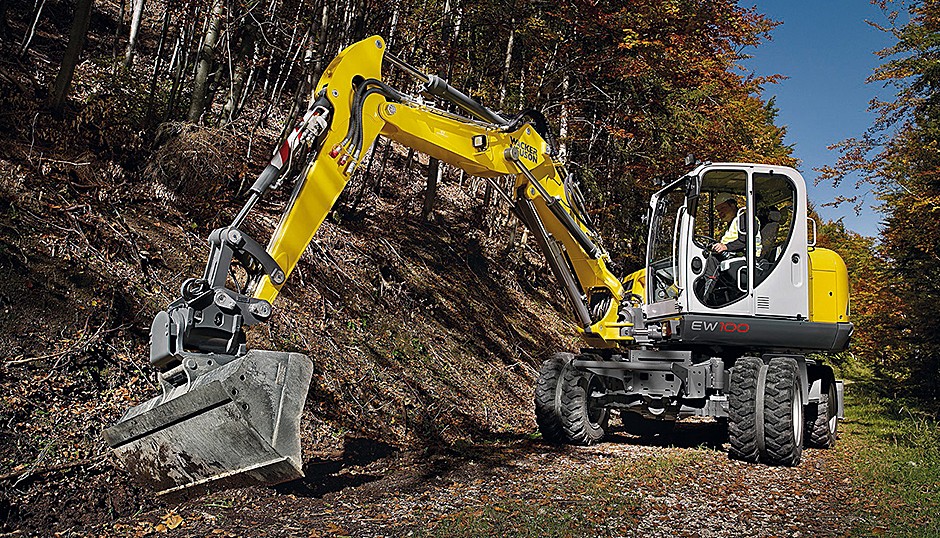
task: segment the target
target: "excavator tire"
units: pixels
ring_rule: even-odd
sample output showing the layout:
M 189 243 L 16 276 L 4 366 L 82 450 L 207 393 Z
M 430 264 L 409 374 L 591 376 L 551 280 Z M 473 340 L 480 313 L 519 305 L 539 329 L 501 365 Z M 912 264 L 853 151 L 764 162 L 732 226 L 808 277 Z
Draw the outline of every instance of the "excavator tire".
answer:
M 803 447 L 804 407 L 799 370 L 796 362 L 793 358 L 777 357 L 769 361 L 766 378 L 764 405 L 764 449 L 761 459 L 766 463 L 773 465 L 794 466 L 800 463 Z
M 552 355 L 549 359 L 545 360 L 540 368 L 535 393 L 535 410 L 536 422 L 544 440 L 554 443 L 559 443 L 565 440 L 564 431 L 558 405 L 556 404 L 560 379 L 565 365 L 573 360 L 573 354 L 560 352 Z
M 600 377 L 593 374 L 575 370 L 568 361 L 562 371 L 559 386 L 559 397 L 555 399 L 560 402 L 560 415 L 565 441 L 571 444 L 586 446 L 592 445 L 602 440 L 605 434 L 609 418 L 609 412 L 606 408 L 592 406 L 590 396 L 595 384 L 603 382 Z
M 759 372 L 764 363 L 757 357 L 743 357 L 738 359 L 731 371 L 730 380 L 728 429 L 730 443 L 729 458 L 751 462 L 755 462 L 759 459 L 758 438 L 758 431 L 756 419 L 756 396 Z
M 808 432 L 807 445 L 816 448 L 830 448 L 834 446 L 836 441 L 838 419 L 836 405 L 837 399 L 836 384 L 830 380 L 827 392 L 820 395 L 819 403 L 807 405 L 806 425 Z

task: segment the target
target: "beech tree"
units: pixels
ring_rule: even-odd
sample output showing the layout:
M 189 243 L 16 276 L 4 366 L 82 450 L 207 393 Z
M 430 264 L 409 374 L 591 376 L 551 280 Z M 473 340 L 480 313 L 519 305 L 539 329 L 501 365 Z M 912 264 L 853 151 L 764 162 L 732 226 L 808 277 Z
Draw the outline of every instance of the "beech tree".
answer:
M 869 82 L 885 83 L 897 90 L 894 100 L 873 102 L 872 109 L 879 114 L 872 126 L 859 138 L 848 139 L 835 146 L 842 154 L 836 165 L 822 168 L 823 176 L 839 184 L 850 172 L 860 174 L 863 184 L 871 187 L 880 201 L 885 218 L 880 234 L 881 246 L 889 268 L 876 283 L 891 298 L 873 306 L 880 320 L 865 327 L 874 340 L 893 343 L 877 350 L 876 361 L 884 365 L 884 373 L 908 384 L 925 397 L 940 396 L 940 338 L 935 321 L 940 315 L 940 265 L 940 159 L 936 149 L 940 144 L 940 73 L 935 66 L 940 47 L 940 4 L 932 0 L 924 0 L 910 4 L 907 22 L 898 25 L 899 13 L 891 10 L 892 3 L 882 2 L 888 23 L 883 29 L 895 36 L 896 44 L 877 53 L 885 61 L 869 78 Z M 839 201 L 852 202 L 858 199 L 847 198 Z

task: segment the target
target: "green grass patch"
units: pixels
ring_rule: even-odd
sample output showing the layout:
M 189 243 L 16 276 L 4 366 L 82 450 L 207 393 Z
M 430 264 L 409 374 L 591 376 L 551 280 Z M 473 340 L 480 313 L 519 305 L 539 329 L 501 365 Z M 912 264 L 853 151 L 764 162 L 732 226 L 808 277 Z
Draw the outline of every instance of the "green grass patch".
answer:
M 641 516 L 641 499 L 636 485 L 658 483 L 664 487 L 676 480 L 688 463 L 698 456 L 692 453 L 664 454 L 634 459 L 600 460 L 586 471 L 580 470 L 539 483 L 529 482 L 525 491 L 511 491 L 511 485 L 481 497 L 473 504 L 437 518 L 417 536 L 438 537 L 490 537 L 494 536 L 545 537 L 570 537 L 632 534 Z
M 846 416 L 840 441 L 849 464 L 854 468 L 856 484 L 860 496 L 868 503 L 852 535 L 864 536 L 879 535 L 910 537 L 940 536 L 940 425 L 935 414 L 925 411 L 923 406 L 909 401 L 901 401 L 877 396 L 858 385 L 848 385 L 847 395 Z

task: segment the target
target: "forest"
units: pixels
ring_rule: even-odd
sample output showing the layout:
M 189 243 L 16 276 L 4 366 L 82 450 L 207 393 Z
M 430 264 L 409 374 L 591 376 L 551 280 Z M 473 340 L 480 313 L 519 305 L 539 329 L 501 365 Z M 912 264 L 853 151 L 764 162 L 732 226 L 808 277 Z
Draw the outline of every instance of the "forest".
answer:
M 151 497 L 110 461 L 100 433 L 131 406 L 159 391 L 146 354 L 152 316 L 177 296 L 181 279 L 201 272 L 209 232 L 233 219 L 255 177 L 309 105 L 314 84 L 334 55 L 353 42 L 378 34 L 397 56 L 509 116 L 533 108 L 548 118 L 561 155 L 583 185 L 587 208 L 620 275 L 644 264 L 649 195 L 689 170 L 685 158 L 800 166 L 770 93 L 782 76 L 755 77 L 742 64 L 780 25 L 746 3 L 729 0 L 544 1 L 348 0 L 0 0 L 0 528 L 0 534 L 141 536 L 179 530 L 185 535 L 253 535 L 257 521 L 273 535 L 399 535 L 418 530 L 431 535 L 632 535 L 642 529 L 640 501 L 612 500 L 611 485 L 585 486 L 595 475 L 577 476 L 578 494 L 602 501 L 584 509 L 542 482 L 535 490 L 559 517 L 530 516 L 529 484 L 498 479 L 508 463 L 538 459 L 542 444 L 533 444 L 532 381 L 547 353 L 579 346 L 564 300 L 540 253 L 491 184 L 382 138 L 371 148 L 284 290 L 270 325 L 248 333 L 251 346 L 305 353 L 314 358 L 315 370 L 303 422 L 308 480 L 276 489 L 248 490 L 177 504 Z M 904 409 L 912 421 L 910 443 L 892 442 L 928 454 L 919 470 L 888 466 L 906 477 L 922 472 L 924 495 L 909 506 L 901 528 L 937 528 L 937 398 L 940 394 L 940 279 L 940 71 L 937 67 L 940 3 L 930 0 L 902 3 L 878 0 L 895 45 L 883 51 L 870 83 L 891 85 L 897 97 L 871 105 L 877 116 L 870 129 L 834 147 L 832 165 L 820 171 L 824 181 L 859 181 L 876 195 L 884 220 L 878 237 L 866 237 L 817 216 L 820 244 L 840 253 L 849 269 L 854 334 L 850 351 L 822 358 L 865 392 L 856 409 Z M 620 488 L 665 488 L 656 473 L 680 477 L 716 457 L 709 437 L 694 436 L 664 463 L 643 451 L 644 470 L 605 466 Z M 832 509 L 852 521 L 839 535 L 885 531 L 864 514 L 900 508 L 859 504 Z M 289 195 L 289 186 L 262 203 L 249 227 L 256 236 L 269 235 Z M 721 479 L 741 485 L 802 477 L 768 469 L 749 476 L 734 466 Z M 826 475 L 840 495 L 865 499 L 874 490 L 867 478 L 845 483 Z M 462 486 L 463 504 L 448 505 L 448 492 L 420 484 L 444 478 Z M 851 453 L 839 452 L 822 460 L 827 473 L 853 468 Z M 418 94 L 416 82 L 389 68 L 382 75 L 400 89 Z M 757 535 L 759 527 L 742 519 L 725 533 Z M 567 451 L 551 454 L 589 467 L 585 453 Z M 754 498 L 740 510 L 759 512 L 774 502 Z M 617 529 L 595 523 L 617 509 Z M 399 494 L 432 508 L 406 510 Z M 811 200 L 851 209 L 854 199 Z M 828 525 L 821 514 L 799 514 L 814 525 Z M 600 448 L 601 455 L 622 457 L 620 448 Z M 869 435 L 848 421 L 856 440 Z

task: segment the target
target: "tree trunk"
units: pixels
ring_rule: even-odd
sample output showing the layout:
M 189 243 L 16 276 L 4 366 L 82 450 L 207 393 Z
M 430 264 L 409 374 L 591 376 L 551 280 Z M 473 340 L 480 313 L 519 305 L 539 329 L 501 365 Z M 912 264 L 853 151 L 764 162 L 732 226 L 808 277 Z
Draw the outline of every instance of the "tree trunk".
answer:
M 118 50 L 119 47 L 118 42 L 123 29 L 124 17 L 126 10 L 126 0 L 119 0 L 119 12 L 111 42 L 112 52 L 112 57 L 116 59 L 119 53 Z
M 502 79 L 500 85 L 500 94 L 498 108 L 503 109 L 507 94 L 507 90 L 509 82 L 509 75 L 511 64 L 514 39 L 514 35 L 515 19 L 512 19 L 510 33 L 505 53 Z M 493 188 L 492 183 L 486 182 L 485 187 L 483 205 L 483 211 L 484 219 L 487 220 L 490 208 L 489 208 L 493 195 Z
M 390 24 L 387 41 L 387 45 L 392 48 L 393 42 L 397 28 L 398 20 L 399 15 L 400 3 L 396 2 L 394 5 L 394 9 L 391 17 Z
M 193 92 L 192 99 L 187 117 L 188 121 L 195 123 L 199 121 L 205 109 L 206 103 L 206 97 L 208 93 L 209 76 L 215 60 L 215 51 L 221 30 L 223 20 L 224 4 L 223 0 L 215 0 L 211 15 L 211 19 L 200 52 Z
M 320 24 L 316 36 L 316 59 L 314 71 L 316 77 L 323 71 L 323 64 L 326 54 L 326 33 L 330 22 L 329 15 L 329 10 L 330 2 L 325 1 L 323 7 Z M 395 14 L 398 9 L 396 3 Z
M 164 62 L 163 55 L 165 48 L 170 24 L 170 20 L 174 5 L 174 0 L 169 0 L 165 6 L 165 13 L 159 42 L 150 85 L 149 90 L 147 109 L 145 116 L 148 126 L 152 116 L 156 95 L 156 85 L 161 68 Z
M 172 74 L 172 85 L 163 121 L 169 120 L 173 115 L 176 108 L 176 102 L 182 86 L 182 81 L 186 72 L 190 54 L 190 44 L 191 38 L 195 31 L 193 27 L 198 14 L 200 10 L 198 2 L 188 2 L 189 6 L 185 20 L 181 28 L 177 28 L 177 38 L 170 64 L 169 70 Z
M 257 27 L 254 22 L 255 19 L 249 15 L 246 20 L 246 25 L 237 52 L 237 56 L 233 61 L 237 62 L 231 83 L 229 95 L 224 108 L 223 124 L 233 121 L 238 114 L 238 104 L 241 100 L 241 96 L 245 86 L 247 70 L 255 44 Z
M 29 31 L 24 38 L 20 52 L 21 55 L 25 54 L 28 49 L 35 34 L 35 30 L 45 4 L 45 0 L 40 0 L 37 2 L 35 15 Z
M 76 6 L 68 43 L 61 65 L 54 84 L 51 102 L 52 113 L 57 117 L 61 116 L 75 70 L 84 45 L 89 24 L 94 0 L 78 0 Z
M 569 110 L 567 102 L 569 89 L 569 84 L 570 78 L 567 72 L 563 75 L 562 85 L 561 108 L 559 119 L 559 132 L 558 155 L 559 160 L 563 161 L 567 161 L 567 144 L 566 139 L 568 134 L 569 114 Z
M 144 8 L 145 0 L 135 0 L 131 21 L 130 31 L 128 41 L 127 48 L 125 53 L 124 66 L 129 69 L 133 62 L 138 34 Z
M 279 93 L 278 87 L 279 88 L 284 72 L 285 66 L 290 63 L 291 60 L 283 56 L 279 60 L 279 66 L 277 75 L 274 81 L 269 100 L 275 101 Z M 296 37 L 298 28 L 295 24 L 290 41 L 286 51 L 289 54 L 294 51 Z M 265 88 L 265 93 L 268 86 L 266 81 Z
M 499 107 L 503 109 L 507 93 L 512 56 L 514 41 L 514 35 L 515 19 L 512 19 L 510 33 L 507 45 L 504 61 L 503 77 L 500 86 L 500 92 Z
M 383 153 L 381 168 L 375 179 L 374 186 L 374 194 L 381 196 L 385 177 L 388 158 L 392 148 L 392 141 L 387 139 Z

